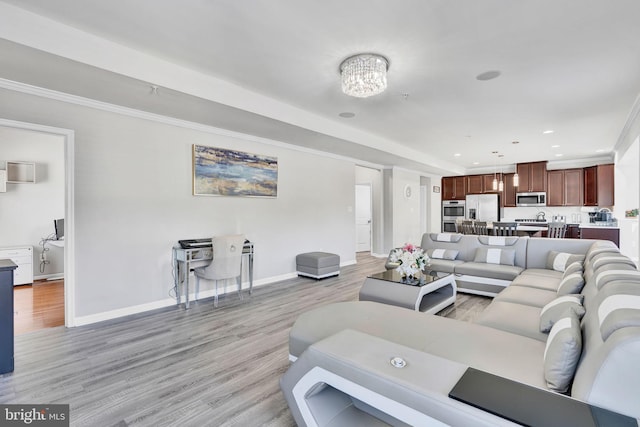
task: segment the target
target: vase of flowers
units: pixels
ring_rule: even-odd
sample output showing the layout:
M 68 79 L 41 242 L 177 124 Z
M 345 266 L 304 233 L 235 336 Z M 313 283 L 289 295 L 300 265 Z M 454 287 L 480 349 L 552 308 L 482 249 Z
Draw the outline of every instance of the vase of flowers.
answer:
M 403 278 L 411 278 L 416 277 L 418 273 L 424 270 L 429 259 L 422 248 L 417 247 L 412 244 L 406 244 L 401 248 L 397 248 L 393 250 L 390 256 L 390 261 L 395 262 L 399 264 L 396 270 L 401 274 Z

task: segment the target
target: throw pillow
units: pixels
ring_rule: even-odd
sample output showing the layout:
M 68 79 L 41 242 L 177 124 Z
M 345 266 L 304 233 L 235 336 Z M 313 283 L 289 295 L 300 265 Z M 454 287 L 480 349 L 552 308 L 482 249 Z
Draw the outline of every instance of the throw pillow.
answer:
M 579 294 L 582 290 L 585 284 L 584 278 L 582 272 L 576 272 L 568 275 L 564 275 L 558 287 L 557 291 L 557 295 Z
M 478 262 L 485 263 L 506 265 L 515 266 L 515 250 L 510 250 L 494 248 L 477 248 L 475 255 L 474 262 Z
M 575 262 L 584 262 L 584 255 L 567 253 L 554 251 L 550 251 L 547 257 L 546 268 L 548 269 L 552 269 L 557 271 L 564 272 L 567 266 Z
M 562 393 L 567 392 L 574 376 L 578 361 L 582 351 L 582 339 L 580 325 L 578 318 L 573 310 L 568 310 L 564 316 L 553 325 L 550 332 L 547 340 L 543 358 L 544 362 L 544 374 L 545 380 L 549 389 L 555 391 Z
M 565 295 L 557 298 L 545 305 L 540 312 L 540 331 L 545 333 L 550 331 L 554 324 L 565 315 L 566 311 L 570 309 L 576 313 L 579 320 L 585 315 L 585 310 L 582 304 L 583 300 L 583 295 Z
M 431 258 L 436 259 L 455 260 L 459 252 L 458 250 L 446 249 L 427 249 L 427 255 Z
M 565 269 L 563 277 L 566 277 L 567 275 L 579 272 L 582 274 L 584 270 L 583 265 L 581 262 L 577 261 L 568 265 Z

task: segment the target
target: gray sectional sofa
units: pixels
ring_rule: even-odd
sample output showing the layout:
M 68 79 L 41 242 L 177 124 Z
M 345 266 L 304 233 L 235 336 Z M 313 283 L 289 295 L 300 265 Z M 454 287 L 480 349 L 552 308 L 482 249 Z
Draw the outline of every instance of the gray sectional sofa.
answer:
M 496 297 L 474 322 L 470 323 L 372 302 L 360 301 L 337 303 L 317 308 L 299 316 L 290 333 L 290 358 L 295 361 L 281 379 L 281 387 L 298 425 L 350 425 L 354 422 L 377 425 L 513 425 L 510 421 L 449 398 L 448 394 L 467 368 L 471 367 L 563 396 L 567 395 L 584 402 L 635 418 L 640 418 L 640 274 L 631 260 L 621 254 L 612 242 L 568 239 L 507 238 L 502 241 L 462 235 L 424 235 L 421 246 L 428 250 L 440 250 L 436 255 L 452 258 L 452 251 L 457 251 L 455 259 L 432 259 L 432 268 L 455 272 L 460 289 L 471 283 L 475 292 L 495 293 Z M 389 362 L 398 356 L 404 366 Z

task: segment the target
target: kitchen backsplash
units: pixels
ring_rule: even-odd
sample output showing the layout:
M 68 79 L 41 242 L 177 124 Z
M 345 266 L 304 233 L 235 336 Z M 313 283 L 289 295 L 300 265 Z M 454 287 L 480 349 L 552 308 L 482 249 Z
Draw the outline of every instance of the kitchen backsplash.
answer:
M 551 222 L 553 215 L 561 215 L 565 216 L 567 223 L 585 223 L 589 221 L 589 217 L 588 212 L 591 212 L 599 210 L 599 208 L 591 207 L 517 207 L 513 208 L 503 208 L 502 220 L 508 220 L 536 218 L 537 214 L 542 211 L 545 215 L 545 219 Z

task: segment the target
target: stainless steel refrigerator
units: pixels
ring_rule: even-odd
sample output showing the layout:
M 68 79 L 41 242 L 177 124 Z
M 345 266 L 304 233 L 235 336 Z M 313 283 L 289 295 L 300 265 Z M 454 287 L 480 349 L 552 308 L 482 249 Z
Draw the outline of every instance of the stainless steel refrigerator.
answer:
M 470 220 L 485 221 L 489 222 L 496 221 L 500 221 L 501 217 L 499 195 L 497 194 L 476 194 L 472 195 L 467 195 L 465 205 L 465 219 Z

